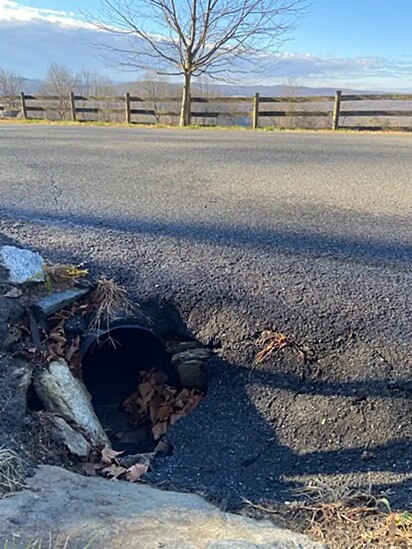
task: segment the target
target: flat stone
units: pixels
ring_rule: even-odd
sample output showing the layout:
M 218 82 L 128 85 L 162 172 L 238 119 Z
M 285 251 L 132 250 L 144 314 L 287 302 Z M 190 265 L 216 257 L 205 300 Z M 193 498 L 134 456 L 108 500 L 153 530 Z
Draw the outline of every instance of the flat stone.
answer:
M 192 349 L 181 352 L 176 353 L 172 356 L 171 360 L 173 365 L 176 365 L 180 363 L 195 360 L 207 361 L 210 355 L 210 350 L 203 348 L 195 348 L 197 349 Z
M 24 284 L 30 282 L 44 282 L 44 261 L 41 255 L 30 250 L 22 249 L 12 246 L 4 246 L 0 248 L 0 263 L 7 269 L 9 276 L 9 281 L 13 284 Z
M 194 349 L 199 348 L 199 344 L 195 341 L 187 341 L 185 342 L 181 342 L 177 347 L 175 353 L 178 353 Z
M 22 542 L 39 539 L 48 547 L 51 540 L 70 539 L 70 547 L 87 547 L 94 549 L 109 547 L 156 549 L 160 547 L 167 549 L 320 549 L 326 546 L 312 541 L 307 537 L 276 526 L 266 520 L 257 520 L 224 512 L 202 499 L 199 495 L 160 490 L 144 484 L 121 481 L 111 481 L 98 477 L 86 477 L 54 466 L 40 466 L 32 478 L 27 479 L 27 488 L 1 501 L 0 510 L 0 539 L 5 547 L 5 541 L 18 539 L 22 547 L 27 547 Z
M 33 306 L 33 310 L 37 313 L 47 317 L 52 315 L 61 310 L 66 308 L 74 303 L 74 302 L 83 297 L 90 291 L 86 288 L 73 288 L 50 294 L 39 299 Z
M 58 416 L 51 418 L 56 430 L 53 433 L 53 437 L 55 441 L 63 443 L 67 447 L 71 454 L 81 457 L 87 457 L 91 451 L 91 447 L 82 434 L 70 427 L 64 419 Z

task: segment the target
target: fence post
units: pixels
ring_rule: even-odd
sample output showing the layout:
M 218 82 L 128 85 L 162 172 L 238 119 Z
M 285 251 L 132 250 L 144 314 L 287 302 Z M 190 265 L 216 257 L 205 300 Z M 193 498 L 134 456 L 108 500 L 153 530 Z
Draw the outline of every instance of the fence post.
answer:
M 24 120 L 25 119 L 27 119 L 27 112 L 26 101 L 25 97 L 24 92 L 22 92 L 20 93 L 21 101 L 21 108 Z
M 341 99 L 342 91 L 336 91 L 335 95 L 335 99 L 333 113 L 332 130 L 337 130 L 339 127 L 339 121 L 340 111 Z
M 260 97 L 259 93 L 255 93 L 254 97 L 253 106 L 252 125 L 252 129 L 256 130 L 259 126 L 259 103 Z
M 130 94 L 131 93 L 127 92 L 125 94 L 125 120 L 126 124 L 130 124 L 131 122 L 131 111 L 130 98 Z
M 71 115 L 71 119 L 72 121 L 76 121 L 76 116 L 75 99 L 74 92 L 70 92 L 70 103 Z

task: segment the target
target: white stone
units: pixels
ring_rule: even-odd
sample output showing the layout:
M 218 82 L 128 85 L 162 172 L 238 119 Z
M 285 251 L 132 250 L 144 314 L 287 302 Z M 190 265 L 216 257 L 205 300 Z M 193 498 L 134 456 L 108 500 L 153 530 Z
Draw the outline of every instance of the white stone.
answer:
M 87 457 L 91 451 L 91 447 L 84 437 L 78 432 L 68 425 L 64 419 L 58 416 L 52 418 L 55 428 L 54 436 L 55 440 L 64 444 L 72 454 L 81 457 Z
M 29 282 L 40 282 L 44 281 L 44 261 L 41 255 L 35 252 L 26 249 L 22 249 L 12 246 L 4 246 L 0 248 L 0 263 L 9 271 L 9 279 L 12 284 L 23 284 Z
M 93 443 L 99 446 L 110 446 L 110 442 L 102 426 L 95 413 L 91 403 L 91 397 L 83 383 L 74 377 L 67 364 L 63 359 L 59 359 L 50 363 L 48 367 L 38 372 L 34 379 L 34 387 L 40 399 L 47 410 L 57 414 L 67 421 L 76 424 Z

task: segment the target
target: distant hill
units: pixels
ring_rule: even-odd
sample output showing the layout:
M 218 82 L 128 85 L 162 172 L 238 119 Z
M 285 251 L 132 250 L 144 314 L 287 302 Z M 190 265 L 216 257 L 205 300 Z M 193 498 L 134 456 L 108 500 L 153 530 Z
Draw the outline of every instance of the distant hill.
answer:
M 280 96 L 291 95 L 302 96 L 333 95 L 338 88 L 326 87 L 320 87 L 298 86 L 294 87 L 283 85 L 247 85 L 225 84 L 208 84 L 207 86 L 200 84 L 194 80 L 192 86 L 192 94 L 198 94 L 202 96 L 212 95 L 233 96 L 253 96 L 256 92 L 264 96 Z M 148 90 L 154 89 L 158 90 L 159 94 L 174 97 L 180 96 L 182 88 L 181 84 L 176 82 L 154 83 L 149 81 L 132 81 L 128 82 L 114 83 L 113 87 L 120 96 L 126 92 L 137 94 L 147 94 Z M 23 79 L 22 91 L 29 94 L 38 93 L 42 86 L 43 81 L 39 79 L 27 79 Z M 382 93 L 378 91 L 347 89 L 342 89 L 343 93 Z

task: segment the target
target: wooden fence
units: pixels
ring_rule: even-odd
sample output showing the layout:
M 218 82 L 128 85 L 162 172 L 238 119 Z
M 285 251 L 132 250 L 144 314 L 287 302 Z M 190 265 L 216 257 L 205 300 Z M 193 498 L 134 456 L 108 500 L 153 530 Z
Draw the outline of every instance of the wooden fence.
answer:
M 291 119 L 299 121 L 303 128 L 305 119 L 323 119 L 327 127 L 336 130 L 344 128 L 378 130 L 387 128 L 389 123 L 382 124 L 382 118 L 398 118 L 412 117 L 412 94 L 347 94 L 337 91 L 334 96 L 278 97 L 262 97 L 257 93 L 252 97 L 227 96 L 221 97 L 191 97 L 191 119 L 197 122 L 201 119 L 217 124 L 219 119 L 229 117 L 255 129 L 260 128 L 265 120 L 276 120 L 276 126 L 282 126 L 282 120 Z M 126 123 L 143 123 L 158 122 L 162 116 L 179 117 L 180 97 L 149 98 L 139 97 L 127 93 L 123 96 L 108 97 L 76 95 L 72 92 L 66 96 L 29 95 L 21 93 L 19 97 L 0 97 L 0 111 L 18 113 L 25 119 L 42 117 L 47 119 L 51 117 L 76 121 L 90 121 L 92 116 L 116 117 L 118 121 Z M 383 108 L 376 110 L 371 109 L 380 102 L 390 102 L 391 106 L 401 104 L 403 108 L 393 109 Z M 352 104 L 348 109 L 344 108 L 345 103 L 354 103 L 355 106 L 361 102 L 369 108 L 356 109 Z M 399 130 L 412 131 L 412 125 L 390 126 Z M 357 119 L 357 125 L 346 125 L 341 122 L 351 119 Z M 371 122 L 379 122 L 374 125 L 359 125 L 359 119 Z M 165 109 L 164 105 L 176 105 L 173 110 Z

